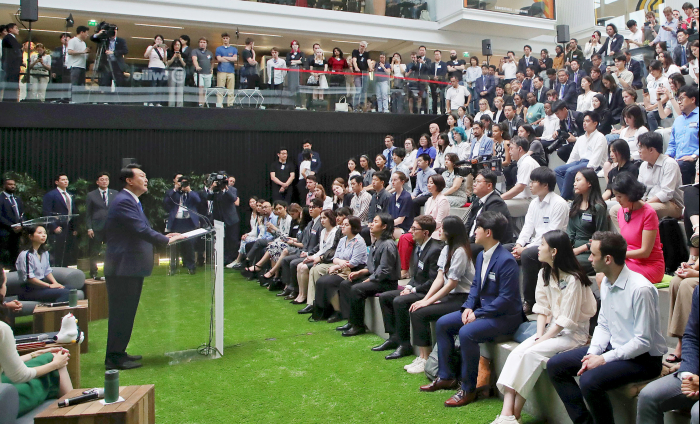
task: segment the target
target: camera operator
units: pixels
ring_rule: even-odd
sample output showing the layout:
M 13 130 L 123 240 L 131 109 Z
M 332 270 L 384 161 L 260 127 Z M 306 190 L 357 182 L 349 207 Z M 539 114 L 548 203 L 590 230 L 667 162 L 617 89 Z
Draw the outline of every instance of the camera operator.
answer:
M 163 201 L 164 207 L 169 215 L 165 232 L 185 233 L 193 230 L 199 227 L 199 216 L 191 212 L 197 212 L 201 200 L 198 194 L 191 189 L 189 178 L 181 175 L 176 180 L 174 188 L 167 192 Z M 181 256 L 185 267 L 187 268 L 190 274 L 194 274 L 196 269 L 194 249 L 195 240 L 191 239 L 182 241 L 176 246 L 172 246 L 170 261 L 170 269 L 171 275 L 174 271 L 179 257 Z
M 51 56 L 47 54 L 43 44 L 38 42 L 35 47 L 35 53 L 31 55 L 29 67 L 30 81 L 30 93 L 29 98 L 33 100 L 45 101 L 45 95 L 49 80 L 49 74 L 51 70 L 51 66 L 52 60 Z
M 560 122 L 560 126 L 559 130 L 553 133 L 554 142 L 541 141 L 546 153 L 550 154 L 556 151 L 558 156 L 564 161 L 567 162 L 570 155 L 577 137 L 583 135 L 583 115 L 578 112 L 569 110 L 565 102 L 561 100 L 559 100 L 552 104 L 552 111 L 558 117 Z
M 125 85 L 125 80 L 124 73 L 127 69 L 124 57 L 128 54 L 128 50 L 126 42 L 123 38 L 118 37 L 118 26 L 102 22 L 98 27 L 98 31 L 89 38 L 97 44 L 103 44 L 103 49 L 98 70 L 99 75 L 99 86 L 104 87 L 111 87 L 113 79 L 116 86 L 121 87 Z
M 234 261 L 237 256 L 240 240 L 239 217 L 236 206 L 238 198 L 237 193 L 237 189 L 228 185 L 228 177 L 224 171 L 216 173 L 211 173 L 210 178 L 209 193 L 206 200 L 212 200 L 212 217 L 216 220 L 223 221 L 225 226 L 224 251 L 224 263 L 228 264 Z

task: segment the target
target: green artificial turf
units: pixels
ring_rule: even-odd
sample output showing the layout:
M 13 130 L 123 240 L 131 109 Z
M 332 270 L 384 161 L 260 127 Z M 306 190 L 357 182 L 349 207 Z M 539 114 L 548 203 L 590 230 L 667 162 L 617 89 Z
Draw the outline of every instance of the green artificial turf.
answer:
M 201 273 L 193 276 L 182 274 L 172 277 L 165 276 L 166 267 L 161 265 L 154 270 L 153 276 L 146 279 L 128 353 L 144 355 L 143 368 L 120 372 L 120 385 L 155 384 L 157 421 L 163 423 L 326 423 L 331 422 L 354 423 L 428 422 L 451 423 L 490 423 L 500 411 L 502 403 L 496 398 L 479 401 L 462 408 L 445 408 L 443 403 L 453 392 L 420 393 L 418 387 L 428 382 L 424 375 L 410 375 L 402 369 L 413 357 L 390 361 L 384 359 L 385 353 L 369 351 L 382 339 L 374 334 L 345 338 L 331 324 L 307 322 L 308 315 L 297 315 L 298 306 L 293 305 L 233 271 L 225 271 L 225 349 L 223 358 L 170 366 L 164 352 L 195 348 L 207 339 L 208 294 Z M 107 319 L 90 323 L 89 353 L 82 355 L 82 387 L 103 386 Z

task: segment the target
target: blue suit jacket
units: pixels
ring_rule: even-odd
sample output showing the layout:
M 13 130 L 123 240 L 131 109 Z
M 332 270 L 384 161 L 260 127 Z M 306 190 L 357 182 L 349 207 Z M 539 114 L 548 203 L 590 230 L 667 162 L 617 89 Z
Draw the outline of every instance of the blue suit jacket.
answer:
M 475 271 L 475 277 L 468 297 L 462 308 L 472 310 L 477 318 L 493 318 L 501 316 L 513 316 L 522 313 L 522 304 L 519 285 L 519 270 L 517 262 L 510 252 L 499 244 L 496 248 L 487 268 L 485 275 L 486 280 L 482 288 L 481 273 L 483 258 L 483 250 L 477 257 Z
M 484 155 L 489 157 L 493 156 L 493 140 L 487 136 L 482 138 L 481 143 L 477 152 L 470 151 L 470 158 L 477 158 L 475 157 L 482 158 Z M 472 145 L 472 149 L 475 142 L 473 140 Z
M 63 197 L 60 193 L 58 189 L 53 189 L 46 193 L 43 198 L 42 214 L 45 216 L 66 215 L 71 214 L 78 214 L 78 211 L 74 196 L 68 193 L 71 199 L 71 211 L 68 211 L 68 208 Z M 57 227 L 61 227 L 64 231 L 66 226 L 63 222 L 62 224 L 52 224 L 48 225 L 47 231 L 53 232 Z M 74 220 L 71 220 L 69 230 L 73 231 Z
M 17 217 L 9 200 L 1 191 L 0 193 L 0 236 L 6 236 L 12 233 L 17 234 L 12 230 L 11 226 L 20 222 L 24 211 L 23 203 L 19 197 L 15 196 L 15 199 L 20 215 L 21 216 Z
M 633 73 L 633 79 L 632 86 L 636 89 L 641 89 L 643 86 L 642 77 L 643 79 L 643 73 L 642 64 L 638 61 L 631 58 L 628 66 L 628 70 Z
M 169 214 L 168 221 L 168 228 L 172 228 L 172 224 L 174 223 L 179 207 L 180 198 L 182 194 L 172 189 L 166 193 L 163 202 L 164 207 Z M 190 191 L 184 206 L 194 212 L 198 213 L 199 207 L 201 200 L 198 194 L 194 191 Z M 199 226 L 199 217 L 191 212 L 190 215 L 190 219 L 197 229 Z
M 106 226 L 106 248 L 104 272 L 106 276 L 135 277 L 144 277 L 150 275 L 153 267 L 153 245 L 168 245 L 168 238 L 152 229 L 140 205 L 129 192 L 123 190 L 115 196 L 109 208 Z
M 624 41 L 624 37 L 620 34 L 616 34 L 612 37 L 614 38 L 608 37 L 603 44 L 600 50 L 599 48 L 598 54 L 605 56 L 607 53 L 608 48 L 608 44 L 611 43 L 611 51 L 613 55 L 619 53 L 623 45 Z
M 697 287 L 693 290 L 691 310 L 687 324 L 683 335 L 682 354 L 682 361 L 680 367 L 679 372 L 690 372 L 698 376 L 699 371 L 700 355 L 699 357 L 698 321 L 700 313 L 699 308 L 699 288 Z
M 560 100 L 562 100 L 566 103 L 569 110 L 575 111 L 577 107 L 578 89 L 576 83 L 572 80 L 568 80 L 564 87 L 564 92 L 563 96 L 560 96 Z M 556 84 L 555 90 L 559 95 L 561 88 L 561 82 Z
M 495 92 L 496 84 L 495 77 L 489 75 L 478 77 L 474 83 L 474 92 L 478 101 L 483 97 L 479 94 L 483 91 L 487 91 L 487 94 L 483 98 L 487 99 L 490 105 L 491 105 L 495 96 Z
M 312 150 L 312 158 L 310 166 L 310 170 L 314 172 L 314 173 L 318 173 L 319 170 L 321 166 L 321 161 L 320 156 L 317 152 Z M 303 160 L 302 154 L 301 152 L 298 154 L 297 161 L 297 167 Z

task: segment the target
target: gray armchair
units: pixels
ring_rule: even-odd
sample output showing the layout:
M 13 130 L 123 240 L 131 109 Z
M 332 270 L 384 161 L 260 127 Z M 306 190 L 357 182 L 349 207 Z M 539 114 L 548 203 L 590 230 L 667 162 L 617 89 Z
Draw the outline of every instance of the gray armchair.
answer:
M 84 299 L 84 292 L 82 291 L 85 281 L 85 276 L 83 272 L 77 269 L 57 267 L 53 269 L 53 274 L 57 281 L 69 289 L 78 289 L 78 299 Z M 7 273 L 7 292 L 6 301 L 15 300 L 22 291 L 22 287 L 23 283 L 20 279 L 17 272 Z M 15 316 L 25 316 L 32 315 L 34 308 L 40 303 L 33 301 L 22 301 L 23 307 L 20 312 L 13 314 Z
M 17 389 L 13 385 L 9 384 L 0 383 L 0 412 L 0 424 L 33 424 L 35 416 L 48 407 L 51 403 L 56 401 L 55 399 L 47 400 L 39 406 L 21 417 L 17 418 L 19 407 L 19 397 Z

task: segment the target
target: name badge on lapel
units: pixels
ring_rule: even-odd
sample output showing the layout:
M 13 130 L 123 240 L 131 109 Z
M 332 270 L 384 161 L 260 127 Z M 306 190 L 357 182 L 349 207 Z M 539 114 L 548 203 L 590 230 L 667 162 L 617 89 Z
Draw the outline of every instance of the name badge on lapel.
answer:
M 593 220 L 592 215 L 589 213 L 583 213 L 582 216 L 582 220 L 588 222 L 592 222 Z
M 281 165 L 281 170 L 284 170 L 285 169 L 285 165 Z
M 488 279 L 491 281 L 495 281 L 495 274 L 494 272 L 490 272 L 488 275 Z
M 316 230 L 312 230 L 311 233 L 311 234 L 316 235 L 317 233 L 317 231 Z
M 418 268 L 422 270 L 424 269 L 424 263 L 423 261 L 419 261 L 418 264 Z
M 375 206 L 377 207 L 377 210 L 382 210 L 382 206 L 380 205 Z
M 543 221 L 546 225 L 547 224 L 550 222 L 550 218 L 548 217 L 543 217 Z
M 397 202 L 395 205 L 396 209 L 400 209 L 400 203 Z

